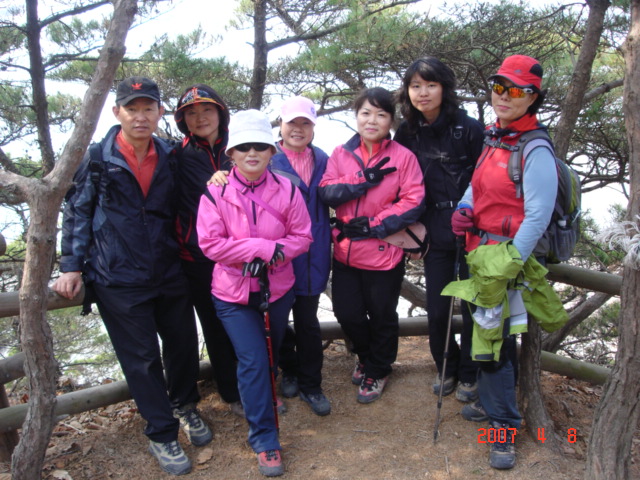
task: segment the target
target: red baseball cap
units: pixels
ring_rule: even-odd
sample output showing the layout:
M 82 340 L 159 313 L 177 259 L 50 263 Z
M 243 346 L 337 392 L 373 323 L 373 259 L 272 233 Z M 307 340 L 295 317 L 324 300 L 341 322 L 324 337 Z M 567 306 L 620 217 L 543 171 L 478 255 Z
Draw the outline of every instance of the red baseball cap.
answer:
M 522 87 L 534 87 L 540 90 L 542 81 L 543 71 L 542 67 L 537 60 L 531 57 L 523 55 L 513 55 L 506 58 L 496 73 L 489 77 L 490 80 L 496 77 L 503 77 L 513 82 L 515 86 Z

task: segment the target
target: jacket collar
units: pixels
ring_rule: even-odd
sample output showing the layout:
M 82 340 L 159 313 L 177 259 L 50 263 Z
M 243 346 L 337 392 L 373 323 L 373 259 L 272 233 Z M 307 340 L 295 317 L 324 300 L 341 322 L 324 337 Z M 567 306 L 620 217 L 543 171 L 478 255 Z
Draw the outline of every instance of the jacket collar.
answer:
M 492 138 L 513 137 L 519 136 L 523 132 L 534 130 L 541 128 L 536 115 L 526 114 L 524 116 L 510 123 L 507 128 L 500 128 L 498 121 L 493 125 L 488 127 L 485 131 L 485 135 Z
M 361 136 L 357 133 L 343 145 L 345 149 L 357 155 L 357 152 L 360 146 L 361 140 Z M 384 150 L 388 146 L 391 141 L 391 135 L 389 134 L 386 138 L 382 140 L 381 145 L 380 151 Z

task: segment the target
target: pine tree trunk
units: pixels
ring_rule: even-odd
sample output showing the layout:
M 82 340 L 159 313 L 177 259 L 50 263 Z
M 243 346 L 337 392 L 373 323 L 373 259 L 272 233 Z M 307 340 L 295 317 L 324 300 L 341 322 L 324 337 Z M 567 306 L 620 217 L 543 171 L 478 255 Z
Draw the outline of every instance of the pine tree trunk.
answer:
M 25 357 L 24 367 L 29 386 L 29 406 L 20 441 L 12 456 L 12 480 L 33 480 L 41 478 L 46 450 L 55 421 L 56 387 L 57 370 L 53 350 L 52 336 L 46 317 L 48 286 L 56 243 L 57 219 L 62 198 L 90 140 L 118 66 L 124 54 L 124 42 L 137 10 L 136 0 L 115 0 L 113 16 L 90 87 L 87 92 L 73 132 L 60 158 L 51 171 L 43 180 L 26 179 L 17 175 L 11 177 L 21 196 L 30 206 L 30 225 L 28 231 L 24 273 L 20 294 L 20 338 Z M 33 89 L 41 93 L 40 98 L 46 98 L 43 75 L 34 75 L 35 70 L 44 72 L 39 37 L 42 29 L 37 12 L 37 0 L 27 0 L 27 29 Z M 39 132 L 40 150 L 44 162 L 54 158 L 52 146 L 47 142 L 49 132 Z M 33 101 L 35 106 L 45 112 L 37 112 L 39 130 L 49 128 L 46 102 Z
M 261 109 L 262 105 L 267 75 L 269 49 L 266 37 L 266 29 L 267 5 L 265 0 L 254 0 L 254 46 L 254 58 L 253 71 L 250 86 L 251 99 L 250 97 L 249 107 L 255 109 Z
M 625 260 L 621 298 L 618 347 L 615 365 L 595 412 L 587 452 L 586 479 L 614 479 L 625 480 L 629 478 L 632 439 L 637 427 L 640 416 L 640 336 L 640 270 L 637 263 L 639 254 L 631 249 Z M 631 195 L 627 216 L 639 229 L 640 201 L 640 18 L 640 0 L 632 0 L 630 4 L 631 16 L 631 26 L 623 49 L 625 58 L 624 98 L 623 104 L 627 137 L 629 145 L 630 191 Z M 629 232 L 629 236 L 636 234 L 638 230 Z M 632 241 L 636 246 L 638 241 Z
M 605 387 L 603 395 L 595 411 L 587 452 L 587 464 L 586 479 L 610 480 L 614 479 L 625 480 L 630 478 L 629 473 L 631 457 L 630 453 L 633 436 L 636 430 L 640 416 L 640 342 L 640 321 L 636 312 L 640 311 L 640 271 L 630 268 L 625 268 L 619 329 L 618 349 L 615 366 Z
M 546 410 L 542 395 L 540 380 L 541 330 L 537 323 L 530 318 L 528 324 L 528 333 L 522 335 L 522 344 L 520 354 L 519 387 L 518 391 L 519 403 L 529 433 L 534 439 L 545 438 L 543 445 L 558 452 L 559 445 L 556 437 L 553 423 Z
M 13 480 L 32 480 L 40 477 L 44 456 L 54 424 L 54 412 L 56 395 L 57 367 L 53 352 L 52 336 L 46 317 L 47 284 L 51 269 L 51 260 L 56 242 L 56 222 L 58 201 L 47 202 L 49 196 L 41 195 L 40 199 L 41 205 L 32 205 L 30 224 L 27 236 L 27 251 L 20 297 L 20 339 L 25 355 L 24 367 L 30 394 L 29 405 L 20 443 L 14 452 L 12 459 Z

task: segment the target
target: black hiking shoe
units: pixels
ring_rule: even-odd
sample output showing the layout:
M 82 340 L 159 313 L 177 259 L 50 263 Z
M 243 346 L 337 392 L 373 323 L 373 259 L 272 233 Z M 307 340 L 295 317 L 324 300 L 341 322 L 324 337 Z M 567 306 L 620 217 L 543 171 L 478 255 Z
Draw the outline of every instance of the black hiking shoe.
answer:
M 495 437 L 495 442 L 491 444 L 489 462 L 491 467 L 497 469 L 510 469 L 514 467 L 516 462 L 515 440 L 516 432 L 516 428 L 511 428 L 506 424 L 502 424 L 495 422 L 490 422 L 490 429 L 496 430 L 491 434 Z

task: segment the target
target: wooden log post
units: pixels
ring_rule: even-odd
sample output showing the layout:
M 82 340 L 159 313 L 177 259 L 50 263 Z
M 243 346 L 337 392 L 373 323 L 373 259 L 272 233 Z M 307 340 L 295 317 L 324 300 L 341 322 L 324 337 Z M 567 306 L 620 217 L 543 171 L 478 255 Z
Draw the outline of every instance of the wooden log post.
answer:
M 61 395 L 57 397 L 56 415 L 59 421 L 67 416 L 102 407 L 127 400 L 131 398 L 125 381 L 119 381 L 109 384 L 101 385 Z M 590 364 L 543 351 L 540 358 L 541 369 L 595 384 L 604 384 L 609 375 L 609 368 Z M 27 408 L 26 404 L 0 409 L 0 433 L 14 431 L 20 428 L 25 417 Z M 400 336 L 418 336 L 428 334 L 428 327 L 425 317 L 400 318 Z M 322 339 L 327 340 L 332 340 L 345 337 L 338 323 L 334 321 L 321 322 Z M 200 379 L 210 378 L 212 374 L 212 368 L 210 362 L 203 360 L 200 364 Z M 459 333 L 462 327 L 461 318 L 454 316 L 453 331 Z M 6 378 L 10 376 L 4 368 L 8 360 L 2 360 L 0 364 L 0 377 Z M 16 371 L 12 365 L 11 370 Z M 12 360 L 15 364 L 18 360 Z

